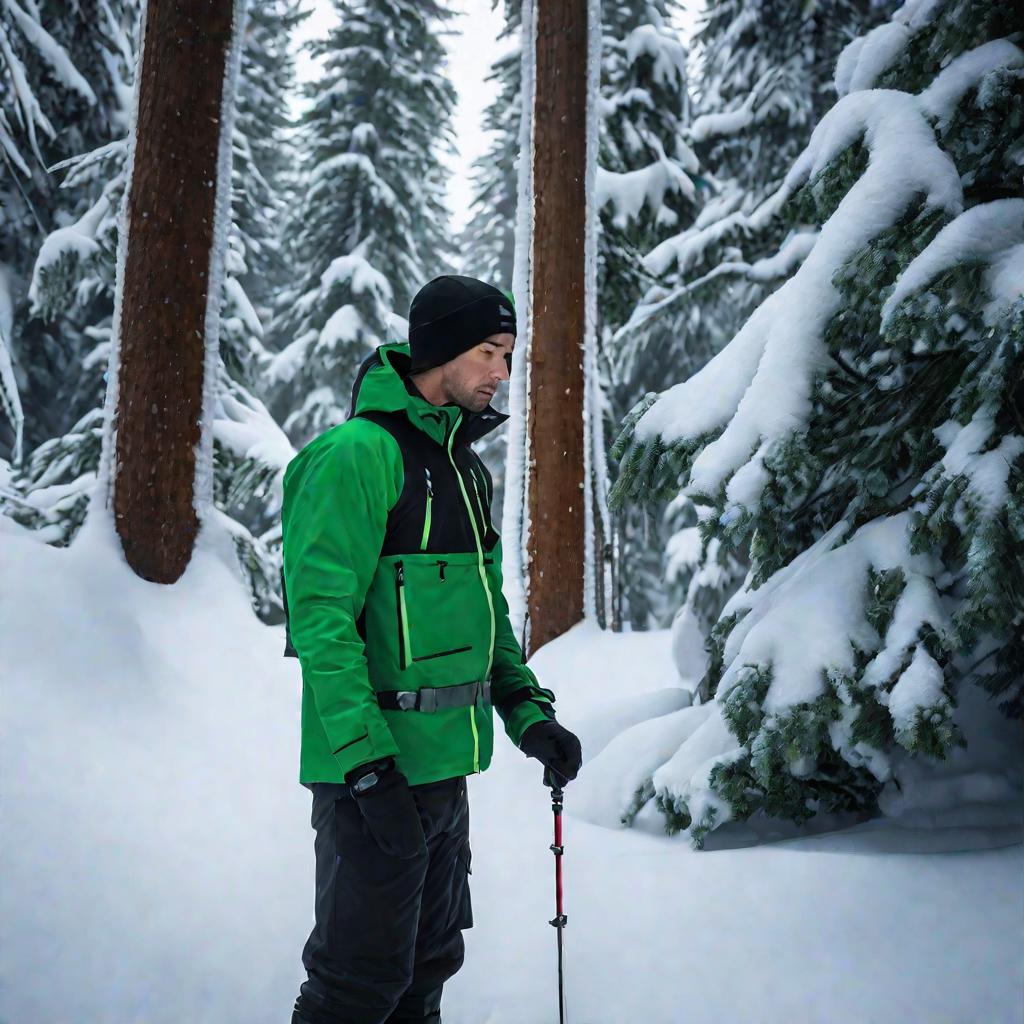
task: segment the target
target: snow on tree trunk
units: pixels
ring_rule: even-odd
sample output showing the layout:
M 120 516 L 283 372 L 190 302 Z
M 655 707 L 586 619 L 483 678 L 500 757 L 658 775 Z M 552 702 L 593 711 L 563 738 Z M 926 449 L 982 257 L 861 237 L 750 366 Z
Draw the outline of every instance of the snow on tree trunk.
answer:
M 537 0 L 534 113 L 534 227 L 531 264 L 532 334 L 527 434 L 529 455 L 529 567 L 530 575 L 528 652 L 565 632 L 583 616 L 584 513 L 583 344 L 585 333 L 585 294 L 587 115 L 588 0 Z
M 602 388 L 598 365 L 598 218 L 596 181 L 598 170 L 600 84 L 602 63 L 602 25 L 600 0 L 588 0 L 588 49 L 585 186 L 586 212 L 585 264 L 584 403 L 585 554 L 584 571 L 584 613 L 587 618 L 607 629 L 611 618 L 611 523 L 607 501 L 609 489 L 604 424 L 608 401 Z
M 506 432 L 507 450 L 505 469 L 502 520 L 503 573 L 508 595 L 511 622 L 524 651 L 528 648 L 528 623 L 526 619 L 528 592 L 526 540 L 529 534 L 526 423 L 533 326 L 530 303 L 533 224 L 533 102 L 535 79 L 535 14 L 532 0 L 524 0 L 521 11 L 521 38 L 519 152 L 517 164 L 515 247 L 513 266 L 513 290 L 517 312 L 517 342 L 508 391 L 509 419 Z
M 202 512 L 212 499 L 212 436 L 209 425 L 217 379 L 218 328 L 230 187 L 230 146 L 235 85 L 246 0 L 192 0 L 188 3 L 148 0 L 139 73 L 133 161 L 127 195 L 127 236 L 120 296 L 114 469 L 111 475 L 116 529 L 129 564 L 143 578 L 171 584 L 182 575 L 190 560 Z

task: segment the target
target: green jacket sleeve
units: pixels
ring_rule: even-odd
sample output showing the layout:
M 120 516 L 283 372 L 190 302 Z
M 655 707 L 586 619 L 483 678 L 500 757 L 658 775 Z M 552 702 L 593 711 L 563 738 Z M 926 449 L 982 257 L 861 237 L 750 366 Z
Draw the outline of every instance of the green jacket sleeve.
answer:
M 392 438 L 370 421 L 352 419 L 315 440 L 289 466 L 285 476 L 282 515 L 284 577 L 288 596 L 291 637 L 300 661 L 304 686 L 309 688 L 332 751 L 343 773 L 365 762 L 399 753 L 376 699 L 368 675 L 365 646 L 355 626 L 377 566 L 389 511 L 400 495 L 403 481 L 402 458 Z
M 541 686 L 532 670 L 525 663 L 524 655 L 509 621 L 508 606 L 502 590 L 502 543 L 499 538 L 492 551 L 493 563 L 486 566 L 495 614 L 495 643 L 491 678 L 492 682 L 492 701 L 504 723 L 506 734 L 518 746 L 524 731 L 532 724 L 553 718 L 555 693 Z

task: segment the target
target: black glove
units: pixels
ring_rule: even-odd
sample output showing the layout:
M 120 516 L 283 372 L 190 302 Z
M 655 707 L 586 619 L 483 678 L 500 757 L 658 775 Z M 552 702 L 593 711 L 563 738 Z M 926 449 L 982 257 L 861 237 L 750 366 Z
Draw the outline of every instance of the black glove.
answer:
M 418 810 L 405 775 L 395 767 L 394 758 L 362 764 L 345 775 L 345 780 L 373 839 L 384 853 L 404 859 L 410 859 L 426 852 L 426 842 Z
M 530 757 L 536 758 L 545 765 L 544 784 L 548 786 L 556 785 L 560 788 L 576 777 L 582 762 L 581 746 L 577 737 L 554 720 L 533 723 L 522 735 L 519 746 Z

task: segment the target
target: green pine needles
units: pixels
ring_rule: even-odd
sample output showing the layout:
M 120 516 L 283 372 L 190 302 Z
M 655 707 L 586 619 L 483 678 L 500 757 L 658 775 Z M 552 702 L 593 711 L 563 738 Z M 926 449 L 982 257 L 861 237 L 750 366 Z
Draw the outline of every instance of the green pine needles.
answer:
M 853 40 L 836 64 L 837 100 L 762 211 L 799 229 L 820 229 L 802 264 L 757 307 L 726 347 L 694 375 L 661 394 L 649 393 L 626 415 L 612 451 L 620 466 L 611 505 L 683 495 L 698 507 L 702 551 L 745 551 L 751 571 L 706 634 L 707 669 L 699 689 L 706 702 L 679 714 L 680 747 L 668 761 L 638 779 L 622 818 L 628 825 L 652 798 L 669 832 L 684 831 L 698 848 L 714 827 L 758 813 L 802 822 L 820 811 L 874 813 L 885 787 L 897 787 L 907 759 L 940 759 L 969 741 L 956 715 L 963 686 L 981 687 L 1008 717 L 1024 718 L 1024 568 L 1019 557 L 1024 531 L 1024 201 L 1018 168 L 1024 156 L 1024 52 L 1006 5 L 955 0 L 930 5 L 911 0 L 892 16 L 888 64 L 871 51 L 878 35 Z

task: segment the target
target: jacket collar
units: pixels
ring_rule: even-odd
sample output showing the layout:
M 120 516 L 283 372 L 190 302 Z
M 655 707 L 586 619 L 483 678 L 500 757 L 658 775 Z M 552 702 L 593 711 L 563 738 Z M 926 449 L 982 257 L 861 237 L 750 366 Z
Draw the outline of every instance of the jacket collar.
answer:
M 393 342 L 380 345 L 360 366 L 353 388 L 350 416 L 371 410 L 404 413 L 412 424 L 426 433 L 440 445 L 446 445 L 452 429 L 456 430 L 453 446 L 473 443 L 509 418 L 508 414 L 498 412 L 489 404 L 481 411 L 475 412 L 454 404 L 434 405 L 427 400 L 407 375 L 411 360 L 409 342 Z

